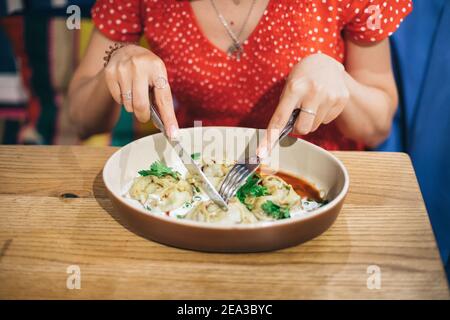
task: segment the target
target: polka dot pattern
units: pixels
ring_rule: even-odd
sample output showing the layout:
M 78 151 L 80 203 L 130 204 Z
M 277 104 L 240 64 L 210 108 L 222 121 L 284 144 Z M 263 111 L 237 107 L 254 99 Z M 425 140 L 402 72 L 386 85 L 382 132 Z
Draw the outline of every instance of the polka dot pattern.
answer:
M 361 0 L 357 1 L 348 1 L 342 8 L 345 13 L 343 17 L 344 29 L 354 40 L 368 42 L 376 42 L 384 39 L 389 36 L 398 28 L 404 17 L 412 11 L 412 4 L 410 0 Z
M 177 117 L 181 126 L 191 126 L 194 120 L 202 120 L 204 125 L 247 126 L 265 128 L 277 104 L 287 76 L 294 65 L 304 57 L 316 53 L 323 53 L 344 62 L 344 44 L 342 33 L 346 32 L 356 40 L 369 42 L 382 40 L 395 30 L 400 21 L 411 9 L 410 0 L 271 0 L 256 28 L 244 43 L 244 53 L 240 61 L 228 55 L 209 41 L 198 26 L 189 1 L 167 0 L 98 0 L 92 10 L 93 21 L 98 29 L 107 37 L 116 41 L 137 41 L 141 34 L 145 34 L 153 51 L 165 62 L 172 91 L 178 103 Z M 332 122 L 321 127 L 314 133 L 305 138 L 328 149 L 362 149 L 362 145 L 343 137 Z M 380 7 L 382 18 L 382 31 L 365 29 L 364 22 L 372 15 L 366 9 L 374 5 Z
M 102 0 L 96 2 L 91 11 L 92 19 L 98 30 L 104 34 L 107 37 L 115 41 L 122 42 L 135 42 L 139 40 L 143 31 L 141 20 L 140 5 L 140 1 L 108 0 Z

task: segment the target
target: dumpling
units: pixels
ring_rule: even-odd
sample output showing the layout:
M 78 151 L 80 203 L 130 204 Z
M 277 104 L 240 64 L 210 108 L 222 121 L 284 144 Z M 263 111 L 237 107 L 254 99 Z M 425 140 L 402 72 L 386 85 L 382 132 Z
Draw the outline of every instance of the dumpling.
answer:
M 236 198 L 233 198 L 230 202 L 229 206 L 231 206 L 235 207 L 239 210 L 240 216 L 240 222 L 243 224 L 255 223 L 259 221 L 258 220 L 254 213 L 247 209 L 247 207 L 243 204 Z
M 300 204 L 301 198 L 295 191 L 290 184 L 288 184 L 282 179 L 277 176 L 273 175 L 269 175 L 262 178 L 262 185 L 266 187 L 268 191 L 273 197 L 271 200 L 278 205 L 285 207 L 289 207 L 290 208 Z
M 222 210 L 213 202 L 211 200 L 202 202 L 185 215 L 185 219 L 202 222 L 217 222 L 222 220 L 227 216 L 227 212 Z
M 160 191 L 159 194 L 159 199 L 154 199 L 152 207 L 156 208 L 164 212 L 171 211 L 181 207 L 185 203 L 191 200 L 193 196 L 192 186 L 184 180 L 180 180 L 175 184 Z
M 155 181 L 154 176 L 140 176 L 135 178 L 134 182 L 129 191 L 130 198 L 140 201 L 143 205 L 147 201 L 148 195 L 154 193 L 158 192 L 163 189 L 163 186 Z
M 148 176 L 142 176 L 136 178 L 129 192 L 131 198 L 139 201 L 144 205 L 149 206 L 154 209 L 159 210 L 164 212 L 171 211 L 180 207 L 186 202 L 191 200 L 193 193 L 192 186 L 186 181 L 182 179 L 178 180 L 170 176 L 159 177 L 150 175 Z
M 204 173 L 216 189 L 218 189 L 219 188 L 221 183 L 225 177 L 228 172 L 231 168 L 233 164 L 228 162 L 222 163 L 217 163 L 213 160 L 204 160 L 203 163 L 202 168 L 201 168 Z
M 287 184 L 284 180 L 276 176 L 272 175 L 269 175 L 262 178 L 261 184 L 266 187 L 269 194 L 264 196 L 256 197 L 247 197 L 246 202 L 252 209 L 252 211 L 256 217 L 260 220 L 267 221 L 271 221 L 276 219 L 266 214 L 266 212 L 262 209 L 262 205 L 268 201 L 271 201 L 275 204 L 279 206 L 291 209 L 292 208 L 301 205 L 301 198 L 294 190 L 291 185 Z
M 223 210 L 213 202 L 211 200 L 202 202 L 197 206 L 190 211 L 184 218 L 190 220 L 204 222 L 208 222 L 224 224 L 243 224 L 254 223 L 258 221 L 254 215 L 241 203 L 234 199 L 229 202 L 229 210 L 225 211 Z

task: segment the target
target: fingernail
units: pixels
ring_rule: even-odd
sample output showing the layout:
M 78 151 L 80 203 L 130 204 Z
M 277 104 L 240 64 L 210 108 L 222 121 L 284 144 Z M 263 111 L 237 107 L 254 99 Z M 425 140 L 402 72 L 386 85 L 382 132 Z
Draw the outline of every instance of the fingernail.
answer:
M 299 134 L 301 135 L 305 135 L 309 133 L 310 129 L 309 131 L 309 128 L 305 127 L 301 127 L 299 130 Z
M 179 140 L 179 130 L 177 126 L 175 125 L 171 125 L 168 130 L 169 138 L 173 141 Z
M 259 158 L 264 159 L 268 157 L 269 155 L 269 153 L 267 147 L 262 147 L 258 150 L 258 154 L 257 154 Z

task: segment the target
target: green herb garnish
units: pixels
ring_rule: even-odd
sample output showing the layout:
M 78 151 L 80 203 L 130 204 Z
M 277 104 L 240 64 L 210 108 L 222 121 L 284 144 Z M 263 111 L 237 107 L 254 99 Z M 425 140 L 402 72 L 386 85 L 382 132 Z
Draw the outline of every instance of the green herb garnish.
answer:
M 238 190 L 236 194 L 236 196 L 240 201 L 242 203 L 250 210 L 254 207 L 250 205 L 245 202 L 245 201 L 248 196 L 253 197 L 260 197 L 269 194 L 266 187 L 258 184 L 261 180 L 260 176 L 256 174 L 252 174 L 254 175 L 249 176 L 247 180 L 244 185 L 241 186 Z
M 169 175 L 178 180 L 179 178 L 179 173 L 175 171 L 170 167 L 168 167 L 161 162 L 160 161 L 156 161 L 151 164 L 151 165 L 149 170 L 142 170 L 138 172 L 141 176 L 147 176 L 151 175 L 159 177 L 163 177 Z
M 192 203 L 188 201 L 183 204 L 183 208 L 191 208 L 192 207 Z
M 284 208 L 276 204 L 269 200 L 262 204 L 261 208 L 270 216 L 278 220 L 283 219 L 290 218 L 289 208 Z
M 191 154 L 191 158 L 194 160 L 199 160 L 201 155 L 201 153 L 199 152 L 195 153 L 193 153 Z

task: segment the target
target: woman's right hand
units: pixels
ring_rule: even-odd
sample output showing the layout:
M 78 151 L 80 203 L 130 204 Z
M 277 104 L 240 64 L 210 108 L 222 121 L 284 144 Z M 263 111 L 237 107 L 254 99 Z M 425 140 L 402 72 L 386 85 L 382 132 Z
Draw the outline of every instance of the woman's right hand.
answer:
M 130 44 L 119 49 L 114 52 L 104 70 L 105 79 L 109 90 L 112 96 L 117 103 L 124 105 L 126 111 L 134 113 L 139 122 L 148 122 L 150 119 L 150 101 L 149 90 L 152 89 L 154 93 L 154 100 L 164 123 L 169 138 L 176 139 L 178 134 L 178 126 L 175 114 L 171 91 L 167 79 L 167 72 L 163 61 L 156 55 L 147 49 L 137 45 Z M 131 99 L 128 98 L 129 94 L 131 92 Z

